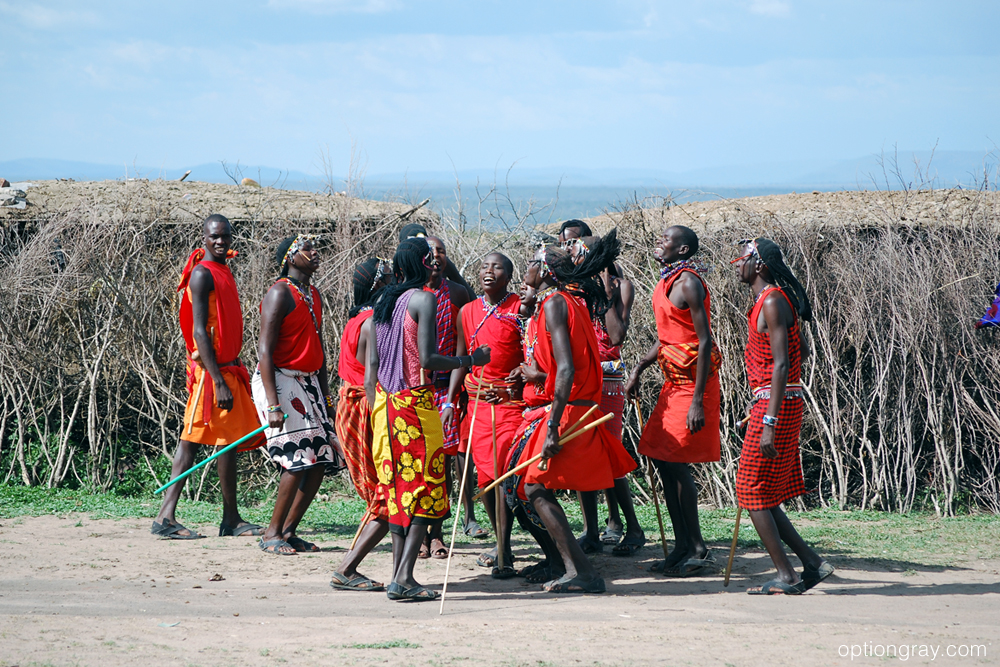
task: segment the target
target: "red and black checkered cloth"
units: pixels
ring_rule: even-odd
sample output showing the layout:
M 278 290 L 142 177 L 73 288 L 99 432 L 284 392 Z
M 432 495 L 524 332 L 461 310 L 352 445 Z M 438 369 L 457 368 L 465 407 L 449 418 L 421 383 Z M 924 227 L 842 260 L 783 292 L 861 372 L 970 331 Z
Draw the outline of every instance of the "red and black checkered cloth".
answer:
M 778 415 L 779 422 L 775 429 L 775 447 L 779 453 L 776 459 L 765 459 L 760 452 L 760 440 L 763 429 L 762 418 L 767 411 L 768 399 L 758 400 L 753 406 L 743 446 L 736 479 L 736 493 L 739 506 L 748 510 L 763 510 L 777 507 L 788 500 L 806 493 L 799 454 L 799 437 L 804 406 L 802 397 L 786 395 Z M 777 288 L 768 288 L 761 294 L 748 316 L 749 337 L 745 358 L 749 383 L 754 391 L 770 385 L 774 364 L 768 333 L 757 332 L 757 321 L 767 292 Z M 788 330 L 789 383 L 799 383 L 801 378 L 801 357 L 798 319 Z

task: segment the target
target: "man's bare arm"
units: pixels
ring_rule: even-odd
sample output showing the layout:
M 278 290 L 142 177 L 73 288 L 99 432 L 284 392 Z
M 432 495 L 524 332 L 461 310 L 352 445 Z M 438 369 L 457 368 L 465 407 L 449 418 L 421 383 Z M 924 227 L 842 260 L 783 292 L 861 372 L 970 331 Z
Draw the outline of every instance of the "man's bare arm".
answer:
M 213 382 L 217 407 L 223 410 L 231 410 L 233 405 L 233 396 L 223 377 L 217 361 L 212 336 L 207 330 L 209 295 L 214 289 L 214 280 L 210 271 L 202 266 L 196 266 L 192 272 L 189 284 L 191 294 L 193 325 L 193 336 L 202 366 Z
M 689 274 L 683 278 L 681 288 L 691 316 L 694 328 L 699 340 L 694 393 L 687 417 L 687 427 L 691 433 L 697 433 L 704 425 L 705 421 L 703 403 L 703 397 L 711 366 L 711 355 L 713 344 L 709 323 L 708 314 L 704 306 L 705 292 L 702 282 L 697 278 Z
M 554 394 L 549 418 L 552 423 L 557 424 L 561 421 L 562 415 L 568 402 L 575 375 L 575 369 L 572 352 L 572 345 L 568 323 L 568 307 L 562 295 L 558 294 L 544 302 L 546 328 L 551 337 L 554 359 L 556 364 Z M 543 448 L 543 458 L 553 458 L 560 450 L 557 429 L 549 429 Z

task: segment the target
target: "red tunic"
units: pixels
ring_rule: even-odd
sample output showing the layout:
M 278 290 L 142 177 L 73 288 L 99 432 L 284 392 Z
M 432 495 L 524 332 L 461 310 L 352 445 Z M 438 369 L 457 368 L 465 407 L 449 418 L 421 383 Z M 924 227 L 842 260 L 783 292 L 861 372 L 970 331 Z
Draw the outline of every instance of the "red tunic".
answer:
M 288 313 L 283 320 L 272 358 L 275 367 L 307 373 L 318 372 L 322 366 L 324 358 L 323 350 L 318 330 L 322 323 L 322 302 L 319 292 L 314 285 L 309 286 L 313 303 L 311 314 L 309 305 L 302 297 L 299 288 L 290 281 L 283 279 L 295 303 L 293 310 Z
M 491 347 L 491 361 L 484 367 L 466 376 L 466 388 L 470 398 L 469 415 L 476 414 L 475 433 L 470 433 L 472 426 L 471 415 L 461 422 L 462 439 L 471 443 L 473 458 L 476 466 L 479 486 L 483 487 L 497 477 L 495 468 L 502 473 L 513 438 L 522 421 L 523 402 L 505 402 L 497 405 L 475 400 L 476 390 L 480 380 L 484 388 L 490 385 L 502 389 L 508 387 L 507 375 L 523 361 L 520 320 L 518 316 L 520 301 L 516 295 L 510 293 L 496 307 L 488 305 L 483 297 L 466 304 L 460 313 L 466 348 L 470 352 L 483 344 Z M 494 433 L 496 437 L 496 452 L 494 452 Z M 481 381 L 478 373 L 483 373 Z
M 558 455 L 549 461 L 547 471 L 540 471 L 535 464 L 528 467 L 523 481 L 527 484 L 542 484 L 546 487 L 582 491 L 593 491 L 612 488 L 615 478 L 621 477 L 635 468 L 635 463 L 619 441 L 603 425 L 586 432 L 565 445 Z M 603 382 L 597 341 L 587 308 L 583 301 L 563 291 L 558 291 L 538 304 L 537 341 L 534 352 L 540 369 L 547 374 L 543 397 L 547 403 L 553 399 L 557 371 L 550 334 L 547 330 L 544 309 L 545 302 L 552 298 L 563 298 L 567 305 L 567 316 L 575 373 L 568 400 L 594 404 L 600 402 Z M 591 407 L 587 405 L 566 405 L 559 428 L 561 433 L 574 426 Z M 525 460 L 541 452 L 547 433 L 547 423 L 542 423 L 533 433 L 524 453 Z M 587 423 L 604 416 L 598 408 L 588 419 Z
M 260 426 L 250 390 L 249 374 L 240 361 L 243 338 L 243 317 L 235 280 L 228 266 L 214 261 L 202 261 L 205 255 L 204 248 L 192 252 L 183 270 L 178 290 L 182 292 L 179 320 L 188 355 L 187 369 L 187 387 L 189 398 L 185 412 L 182 439 L 201 444 L 219 446 L 232 443 Z M 232 410 L 222 410 L 216 406 L 213 383 L 202 366 L 190 357 L 197 347 L 193 336 L 194 324 L 189 281 L 194 268 L 199 265 L 211 272 L 214 286 L 208 297 L 209 307 L 207 326 L 223 379 L 233 396 Z M 240 446 L 239 452 L 256 448 L 263 437 L 252 439 Z M 228 256 L 232 257 L 237 254 L 231 250 Z
M 748 510 L 762 510 L 777 507 L 789 499 L 806 493 L 799 454 L 799 436 L 804 408 L 800 389 L 790 385 L 799 385 L 801 377 L 801 356 L 798 317 L 788 329 L 788 387 L 778 415 L 779 422 L 775 429 L 775 447 L 778 452 L 778 458 L 766 459 L 760 454 L 760 440 L 763 429 L 762 419 L 768 406 L 774 362 L 768 333 L 757 331 L 757 324 L 766 295 L 777 289 L 786 300 L 794 313 L 791 302 L 780 288 L 772 287 L 763 291 L 748 316 L 749 339 L 745 355 L 748 380 L 755 398 L 742 448 L 735 486 L 739 506 Z
M 363 386 L 365 366 L 356 360 L 361 326 L 373 315 L 373 310 L 369 308 L 361 312 L 349 320 L 344 329 L 340 344 L 340 352 L 338 366 L 338 375 L 347 385 Z
M 533 363 L 537 341 L 537 320 L 534 316 L 526 321 L 523 343 L 523 349 L 525 364 L 529 366 Z M 544 387 L 543 383 L 525 383 L 523 388 L 522 399 L 528 406 L 533 407 L 543 405 L 547 402 L 544 397 Z
M 712 365 L 703 396 L 705 426 L 695 434 L 687 429 L 687 416 L 694 394 L 694 379 L 697 366 L 697 349 L 699 341 L 689 309 L 677 308 L 668 297 L 674 282 L 686 271 L 697 277 L 696 272 L 686 269 L 671 277 L 669 281 L 661 280 L 655 288 L 652 299 L 658 337 L 661 347 L 660 360 L 665 380 L 656 405 L 645 426 L 637 448 L 640 454 L 659 460 L 678 463 L 711 462 L 720 461 L 720 384 L 716 370 L 719 354 L 713 346 Z M 706 284 L 704 306 L 706 314 L 710 313 L 710 295 Z

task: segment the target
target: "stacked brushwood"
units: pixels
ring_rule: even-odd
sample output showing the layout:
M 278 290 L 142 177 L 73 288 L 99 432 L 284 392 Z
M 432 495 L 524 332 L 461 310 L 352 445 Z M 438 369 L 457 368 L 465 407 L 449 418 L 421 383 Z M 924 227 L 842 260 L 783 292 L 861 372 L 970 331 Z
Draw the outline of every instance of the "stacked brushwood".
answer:
M 255 366 L 260 300 L 277 275 L 274 252 L 283 236 L 303 232 L 322 235 L 325 260 L 316 281 L 324 296 L 328 317 L 323 335 L 334 366 L 340 333 L 351 299 L 351 271 L 358 258 L 391 252 L 400 225 L 409 220 L 433 225 L 437 220 L 424 208 L 368 201 L 342 194 L 297 193 L 250 186 L 133 181 L 93 183 L 40 182 L 32 197 L 39 205 L 26 217 L 1 219 L 4 229 L 0 251 L 0 451 L 0 481 L 53 487 L 69 483 L 107 491 L 137 467 L 148 470 L 156 482 L 165 481 L 153 471 L 156 457 L 172 457 L 186 400 L 185 351 L 177 321 L 179 295 L 176 290 L 181 268 L 190 252 L 201 245 L 201 221 L 211 213 L 227 214 L 234 226 L 234 248 L 240 253 L 230 264 L 240 290 L 245 322 L 243 360 L 251 369 Z M 271 477 L 256 458 L 245 458 L 259 474 L 256 483 L 269 484 Z
M 656 338 L 650 300 L 659 272 L 650 250 L 666 224 L 686 224 L 699 233 L 711 291 L 713 333 L 722 353 L 723 461 L 697 467 L 705 503 L 731 506 L 740 441 L 734 427 L 745 416 L 749 395 L 742 361 L 751 296 L 727 263 L 738 254 L 736 239 L 765 235 L 779 243 L 814 303 L 814 322 L 803 327 L 806 410 L 802 436 L 803 465 L 809 494 L 798 506 L 828 505 L 902 511 L 930 508 L 946 514 L 971 508 L 1000 512 L 1000 337 L 971 327 L 988 305 L 999 276 L 1000 221 L 997 194 L 987 188 L 979 191 L 940 190 L 794 195 L 676 205 L 660 199 L 619 202 L 592 224 L 601 232 L 616 226 L 625 245 L 620 262 L 636 284 L 636 303 L 624 356 L 631 367 Z M 440 218 L 415 205 L 372 201 L 335 193 L 299 193 L 251 186 L 133 181 L 96 184 L 41 183 L 31 193 L 35 207 L 0 219 L 0 463 L 3 482 L 108 489 L 139 467 L 158 483 L 178 437 L 185 399 L 184 346 L 177 324 L 179 270 L 190 252 L 200 244 L 200 220 L 219 211 L 234 220 L 236 257 L 231 264 L 241 292 L 246 325 L 243 360 L 251 369 L 255 363 L 260 299 L 277 274 L 272 253 L 282 237 L 299 231 L 322 234 L 323 265 L 316 280 L 326 304 L 324 334 L 330 368 L 335 369 L 340 335 L 351 300 L 351 273 L 358 262 L 375 255 L 391 258 L 401 225 L 417 221 L 444 237 L 451 257 L 472 283 L 483 254 L 499 248 L 514 260 L 518 277 L 537 240 L 553 229 L 537 223 L 545 207 L 517 207 L 493 190 L 481 196 L 477 210 L 445 210 Z M 273 485 L 273 473 L 256 457 L 245 457 L 244 487 Z M 651 368 L 643 379 L 643 408 L 649 414 L 659 390 L 660 374 Z M 627 444 L 635 443 L 635 415 L 627 415 Z M 635 479 L 639 496 L 649 492 Z

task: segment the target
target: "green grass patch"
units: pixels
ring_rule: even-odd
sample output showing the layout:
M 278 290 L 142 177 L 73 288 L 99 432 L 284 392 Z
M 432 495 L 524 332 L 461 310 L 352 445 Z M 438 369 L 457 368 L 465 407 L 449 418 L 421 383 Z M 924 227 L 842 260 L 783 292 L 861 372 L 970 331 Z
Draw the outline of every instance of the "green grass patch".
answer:
M 941 518 L 929 513 L 898 514 L 867 511 L 843 511 L 832 509 L 819 509 L 806 512 L 789 512 L 789 516 L 803 537 L 823 555 L 884 561 L 887 567 L 915 570 L 928 566 L 944 566 L 955 560 L 975 557 L 992 559 L 1000 558 L 1000 518 L 986 514 Z M 86 519 L 152 519 L 158 511 L 161 497 L 151 495 L 125 498 L 114 494 L 90 493 L 78 490 L 0 485 L 0 520 L 28 516 L 54 515 L 73 520 L 75 527 L 87 530 Z M 321 541 L 352 538 L 364 511 L 364 503 L 356 497 L 332 495 L 328 501 L 316 500 L 302 521 L 301 529 Z M 717 549 L 728 549 L 735 521 L 736 509 L 701 510 L 701 526 L 705 539 Z M 177 517 L 188 526 L 206 526 L 202 531 L 212 535 L 221 518 L 220 503 L 181 500 Z M 655 509 L 651 504 L 637 507 L 637 516 L 652 546 L 659 537 Z M 739 542 L 742 549 L 760 549 L 761 545 L 748 514 L 743 512 Z M 261 524 L 269 523 L 272 506 L 268 502 L 239 508 L 245 519 Z M 573 531 L 582 532 L 582 519 L 579 506 L 571 495 L 561 499 Z M 477 521 L 486 528 L 489 524 L 481 505 L 476 506 Z M 531 538 L 515 526 L 515 536 L 523 543 Z M 673 539 L 668 517 L 664 515 L 667 539 Z M 459 530 L 457 541 L 462 543 L 474 542 Z M 450 519 L 444 526 L 446 537 L 451 535 Z M 603 518 L 607 514 L 602 506 L 599 514 Z

